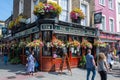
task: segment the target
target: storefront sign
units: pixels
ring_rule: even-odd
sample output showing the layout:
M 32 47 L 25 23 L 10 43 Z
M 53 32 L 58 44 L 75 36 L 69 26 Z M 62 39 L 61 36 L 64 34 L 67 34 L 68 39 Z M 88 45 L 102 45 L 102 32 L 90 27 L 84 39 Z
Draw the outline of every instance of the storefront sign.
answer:
M 54 31 L 56 33 L 69 34 L 77 35 L 86 36 L 90 35 L 91 36 L 96 36 L 95 31 L 93 30 L 86 30 L 78 28 L 71 27 L 63 26 L 56 25 Z
M 42 30 L 40 31 L 47 30 L 53 30 L 53 24 L 41 24 L 40 29 Z
M 39 30 L 39 28 L 38 27 L 34 27 L 29 29 L 28 29 L 21 32 L 16 33 L 14 37 L 17 37 L 26 35 L 40 31 Z

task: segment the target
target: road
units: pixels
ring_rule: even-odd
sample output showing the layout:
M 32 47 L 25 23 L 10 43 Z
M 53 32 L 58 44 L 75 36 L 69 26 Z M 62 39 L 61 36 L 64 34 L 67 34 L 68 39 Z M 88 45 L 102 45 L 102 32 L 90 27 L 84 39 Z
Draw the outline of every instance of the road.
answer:
M 86 70 L 78 68 L 73 68 L 72 71 L 72 77 L 70 74 L 67 70 L 64 70 L 64 73 L 61 75 L 56 72 L 37 72 L 36 75 L 33 76 L 25 75 L 25 66 L 20 64 L 19 65 L 15 65 L 7 64 L 9 65 L 4 65 L 3 62 L 2 58 L 0 56 L 0 80 L 86 80 Z M 108 80 L 120 80 L 120 63 L 115 63 L 117 64 L 113 66 L 113 70 L 112 71 L 108 73 Z M 100 80 L 100 77 L 98 73 L 97 74 L 95 78 L 95 80 Z

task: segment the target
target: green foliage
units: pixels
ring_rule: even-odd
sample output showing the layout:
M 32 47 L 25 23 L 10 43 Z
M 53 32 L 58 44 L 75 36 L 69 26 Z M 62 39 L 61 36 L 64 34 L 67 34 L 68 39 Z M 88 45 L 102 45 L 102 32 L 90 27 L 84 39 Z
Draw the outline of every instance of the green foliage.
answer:
M 85 54 L 84 57 L 83 55 L 79 65 L 80 67 L 85 68 L 86 63 L 86 59 Z
M 12 59 L 11 59 L 10 63 L 13 64 L 18 64 L 22 61 L 17 57 L 16 57 Z

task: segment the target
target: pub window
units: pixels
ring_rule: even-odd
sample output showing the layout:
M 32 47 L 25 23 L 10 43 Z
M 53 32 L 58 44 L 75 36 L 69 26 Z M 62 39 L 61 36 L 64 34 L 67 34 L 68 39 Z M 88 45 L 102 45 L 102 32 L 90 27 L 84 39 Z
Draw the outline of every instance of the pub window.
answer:
M 52 54 L 51 55 L 52 50 L 51 47 L 48 47 L 47 44 L 51 41 L 52 37 L 52 32 L 50 31 L 44 31 L 43 34 L 43 40 L 44 44 L 43 51 L 43 56 L 51 56 Z
M 67 41 L 67 35 L 57 35 L 57 39 L 61 40 L 65 42 Z
M 33 40 L 38 39 L 39 39 L 39 33 L 34 33 L 33 36 Z
M 73 57 L 80 56 L 81 56 L 82 52 L 82 49 L 78 47 L 71 47 L 70 49 Z M 76 40 L 80 42 L 81 44 L 82 38 L 77 36 L 72 36 L 72 40 Z

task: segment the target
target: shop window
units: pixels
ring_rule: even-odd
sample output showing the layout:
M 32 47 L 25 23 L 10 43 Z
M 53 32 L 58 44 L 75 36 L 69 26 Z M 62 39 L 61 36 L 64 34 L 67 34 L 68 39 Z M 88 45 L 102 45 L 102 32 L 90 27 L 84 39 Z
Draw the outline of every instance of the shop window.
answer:
M 33 36 L 33 40 L 38 39 L 39 39 L 39 33 L 34 33 Z
M 73 57 L 80 56 L 82 55 L 82 49 L 79 47 L 71 47 L 70 50 L 72 54 Z M 77 36 L 71 36 L 72 38 L 72 40 L 76 40 L 80 42 L 82 41 L 82 38 Z
M 57 35 L 57 39 L 61 40 L 65 42 L 67 41 L 67 35 Z
M 51 47 L 48 47 L 47 44 L 51 41 L 52 37 L 52 32 L 50 31 L 44 31 L 43 34 L 43 40 L 44 44 L 43 51 L 43 56 L 52 56 L 51 51 L 52 53 L 52 51 Z

